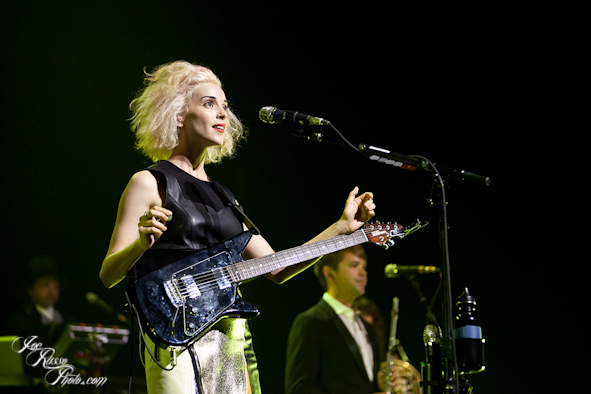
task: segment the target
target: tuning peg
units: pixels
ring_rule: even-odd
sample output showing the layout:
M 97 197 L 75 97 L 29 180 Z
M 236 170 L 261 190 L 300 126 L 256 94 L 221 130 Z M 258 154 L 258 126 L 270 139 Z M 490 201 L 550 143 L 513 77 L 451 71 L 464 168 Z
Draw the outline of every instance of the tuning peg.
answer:
M 388 251 L 389 247 L 396 245 L 395 244 L 394 240 L 390 240 L 386 242 L 382 245 L 386 251 L 387 249 Z

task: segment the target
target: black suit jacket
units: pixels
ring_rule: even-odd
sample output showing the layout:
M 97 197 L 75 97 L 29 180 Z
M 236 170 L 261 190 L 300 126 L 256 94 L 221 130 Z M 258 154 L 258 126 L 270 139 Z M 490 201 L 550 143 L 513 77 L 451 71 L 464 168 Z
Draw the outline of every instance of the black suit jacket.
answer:
M 68 324 L 74 321 L 71 315 L 59 309 L 63 319 L 62 323 L 47 325 L 42 323 L 41 315 L 37 310 L 34 304 L 28 302 L 13 315 L 8 320 L 6 324 L 2 329 L 2 335 L 13 335 L 21 337 L 21 347 L 24 340 L 32 336 L 37 336 L 35 343 L 42 343 L 42 347 L 48 348 L 53 348 L 55 344 L 59 339 Z M 41 363 L 35 367 L 32 367 L 25 362 L 26 356 L 30 353 L 26 350 L 23 354 L 23 360 L 25 372 L 37 377 L 44 377 L 47 371 Z
M 372 326 L 363 321 L 373 347 L 374 359 L 374 382 L 370 382 L 364 366 L 361 354 L 355 341 L 341 320 L 331 307 L 321 299 L 316 305 L 297 316 L 291 328 L 288 340 L 285 388 L 286 394 L 301 394 L 331 393 L 338 394 L 367 394 L 379 391 L 377 384 L 377 374 L 379 367 L 379 357 L 375 339 L 375 332 Z

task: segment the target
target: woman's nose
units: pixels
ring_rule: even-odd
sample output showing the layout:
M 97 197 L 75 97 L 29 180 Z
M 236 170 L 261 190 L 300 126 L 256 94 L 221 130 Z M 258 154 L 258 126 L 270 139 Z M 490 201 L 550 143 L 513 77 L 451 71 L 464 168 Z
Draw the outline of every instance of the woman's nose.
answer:
M 227 118 L 227 111 L 222 108 L 220 108 L 218 115 L 218 119 L 223 120 Z

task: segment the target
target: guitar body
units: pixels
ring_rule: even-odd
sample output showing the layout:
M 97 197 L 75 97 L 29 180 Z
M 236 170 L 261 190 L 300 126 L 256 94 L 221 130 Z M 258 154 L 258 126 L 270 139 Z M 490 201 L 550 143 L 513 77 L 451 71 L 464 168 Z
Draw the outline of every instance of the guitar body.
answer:
M 188 254 L 186 251 L 162 250 L 147 250 L 137 264 L 149 266 L 162 266 L 164 258 L 168 260 L 182 257 L 177 260 L 137 278 L 131 277 L 126 288 L 126 292 L 130 301 L 135 307 L 144 330 L 154 342 L 164 349 L 169 346 L 186 347 L 203 335 L 208 328 L 223 318 L 228 317 L 254 318 L 259 314 L 258 310 L 238 296 L 238 285 L 230 280 L 224 268 L 239 262 L 243 261 L 241 254 L 253 234 L 246 232 L 206 249 Z

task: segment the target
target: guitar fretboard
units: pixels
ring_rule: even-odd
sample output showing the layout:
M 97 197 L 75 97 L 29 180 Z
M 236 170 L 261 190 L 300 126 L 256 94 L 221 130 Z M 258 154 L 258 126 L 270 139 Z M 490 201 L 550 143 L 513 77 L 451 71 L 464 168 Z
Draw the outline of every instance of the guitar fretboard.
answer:
M 347 235 L 343 235 L 289 249 L 269 255 L 248 260 L 226 267 L 228 274 L 233 282 L 239 282 L 305 261 L 311 260 L 361 243 L 368 242 L 368 238 L 364 230 L 361 229 Z

